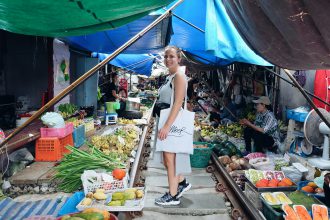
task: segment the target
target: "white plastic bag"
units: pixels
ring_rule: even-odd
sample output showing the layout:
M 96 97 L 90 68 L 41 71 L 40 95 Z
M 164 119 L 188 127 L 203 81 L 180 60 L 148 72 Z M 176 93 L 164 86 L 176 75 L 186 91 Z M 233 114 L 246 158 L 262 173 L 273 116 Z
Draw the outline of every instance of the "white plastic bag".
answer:
M 63 128 L 65 127 L 65 123 L 63 118 L 59 113 L 53 112 L 47 112 L 46 114 L 41 117 L 41 119 L 43 123 L 44 124 L 50 128 Z
M 296 168 L 294 166 L 290 166 L 288 167 L 282 167 L 281 169 L 285 175 L 287 177 L 291 179 L 292 181 L 297 183 L 298 182 L 301 180 L 303 174 Z

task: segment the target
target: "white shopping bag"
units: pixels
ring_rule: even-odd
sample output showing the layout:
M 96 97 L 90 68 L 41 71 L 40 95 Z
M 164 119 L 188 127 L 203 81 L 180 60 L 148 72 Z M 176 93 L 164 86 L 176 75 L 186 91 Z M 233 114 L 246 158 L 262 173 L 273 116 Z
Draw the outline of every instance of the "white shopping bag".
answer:
M 182 153 L 193 154 L 193 143 L 194 123 L 195 113 L 187 110 L 187 94 L 185 98 L 184 108 L 180 110 L 174 122 L 171 127 L 167 137 L 164 141 L 157 138 L 156 147 L 156 151 L 161 151 L 177 153 Z M 158 131 L 162 128 L 168 118 L 173 104 L 174 96 L 174 83 L 173 85 L 171 103 L 170 108 L 161 110 L 160 115 L 158 126 Z

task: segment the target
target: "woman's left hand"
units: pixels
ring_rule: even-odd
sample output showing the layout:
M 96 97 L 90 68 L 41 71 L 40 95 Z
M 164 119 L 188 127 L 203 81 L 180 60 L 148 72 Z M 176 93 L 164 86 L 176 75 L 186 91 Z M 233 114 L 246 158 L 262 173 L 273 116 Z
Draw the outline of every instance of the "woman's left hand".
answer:
M 167 138 L 170 128 L 166 126 L 162 127 L 158 132 L 158 138 L 161 140 L 165 140 Z

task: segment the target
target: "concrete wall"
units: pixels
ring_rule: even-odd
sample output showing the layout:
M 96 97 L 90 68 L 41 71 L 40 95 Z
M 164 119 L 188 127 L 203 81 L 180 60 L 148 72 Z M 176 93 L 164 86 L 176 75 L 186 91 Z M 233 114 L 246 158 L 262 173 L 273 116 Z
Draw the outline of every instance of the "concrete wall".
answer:
M 30 107 L 35 108 L 41 108 L 41 103 L 42 95 L 47 89 L 48 83 L 47 50 L 47 43 L 46 38 L 14 34 L 7 32 L 5 34 L 5 39 L 6 45 L 4 54 L 2 53 L 4 62 L 5 88 L 5 94 L 18 96 L 28 96 L 30 99 Z
M 287 107 L 290 109 L 300 107 L 298 106 L 308 105 L 308 103 L 304 96 L 303 96 L 299 90 L 283 80 L 281 80 L 280 83 L 280 101 L 279 99 L 280 106 L 282 110 L 282 115 L 284 119 L 285 115 L 285 111 Z M 312 93 L 314 93 L 314 86 L 315 70 L 308 70 L 310 71 L 306 71 L 306 82 L 304 87 L 303 88 L 308 91 Z M 281 76 L 291 81 L 287 76 L 281 68 Z M 291 71 L 292 75 L 295 71 Z

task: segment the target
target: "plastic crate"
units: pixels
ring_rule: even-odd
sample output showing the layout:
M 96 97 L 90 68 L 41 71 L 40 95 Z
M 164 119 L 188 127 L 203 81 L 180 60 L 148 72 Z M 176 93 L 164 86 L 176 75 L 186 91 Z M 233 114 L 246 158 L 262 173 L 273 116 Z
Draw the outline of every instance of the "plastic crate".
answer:
M 85 125 L 81 125 L 79 126 L 73 130 L 72 137 L 73 135 L 74 146 L 78 148 L 79 147 L 84 144 L 85 140 Z
M 277 211 L 271 206 L 261 197 L 258 198 L 261 200 L 262 206 L 261 210 L 264 216 L 267 220 L 281 220 L 285 219 L 283 217 L 284 212 L 279 212 Z
M 208 164 L 212 153 L 213 145 L 206 142 L 195 142 L 192 144 L 197 145 L 206 145 L 209 147 L 207 148 L 194 148 L 194 150 L 193 155 L 190 155 L 191 166 L 195 168 L 203 168 L 207 167 Z
M 42 138 L 50 137 L 54 137 L 63 138 L 67 136 L 73 132 L 73 129 L 74 127 L 72 123 L 67 123 L 64 128 L 40 128 L 40 134 Z
M 106 193 L 109 192 L 120 189 L 123 189 L 128 187 L 128 176 L 126 175 L 122 180 L 118 180 L 114 179 L 114 180 L 110 182 L 100 181 L 91 182 L 84 178 L 83 174 L 81 177 L 82 178 L 82 182 L 85 195 L 87 195 L 88 192 L 93 192 L 97 189 L 104 189 Z
M 293 110 L 295 109 L 287 109 L 286 112 L 287 119 L 292 119 L 296 121 L 303 122 L 304 122 L 308 114 L 308 112 L 297 112 Z
M 63 155 L 63 154 L 70 153 L 70 151 L 66 148 L 67 144 L 73 146 L 73 141 L 72 134 L 69 135 L 63 138 L 51 137 L 44 138 L 40 138 L 36 141 L 35 154 L 35 161 L 58 161 L 62 159 Z

